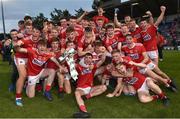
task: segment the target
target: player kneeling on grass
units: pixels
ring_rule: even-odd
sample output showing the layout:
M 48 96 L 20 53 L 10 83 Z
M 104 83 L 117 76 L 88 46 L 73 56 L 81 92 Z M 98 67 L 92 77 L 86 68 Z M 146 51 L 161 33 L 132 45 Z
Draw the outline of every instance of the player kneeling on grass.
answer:
M 122 81 L 130 84 L 137 90 L 138 97 L 140 102 L 145 103 L 147 103 L 157 99 L 161 99 L 162 100 L 164 105 L 167 106 L 169 105 L 169 99 L 167 97 L 162 91 L 159 86 L 152 81 L 152 78 L 147 77 L 137 71 L 137 69 L 129 69 L 127 70 L 125 65 L 121 63 L 116 65 L 117 72 L 116 72 L 119 77 L 123 77 L 124 80 Z M 150 95 L 149 90 L 150 90 L 156 95 Z M 123 87 L 123 82 L 122 85 Z
M 33 98 L 35 95 L 35 90 L 36 82 L 38 82 L 40 77 L 43 77 L 49 75 L 49 72 L 44 69 L 44 65 L 48 60 L 52 60 L 55 64 L 56 63 L 59 68 L 60 68 L 60 65 L 56 59 L 54 58 L 52 54 L 47 52 L 46 42 L 43 38 L 42 40 L 39 40 L 37 44 L 37 49 L 25 48 L 18 48 L 17 50 L 18 52 L 27 53 L 28 55 L 27 74 L 28 72 L 28 85 L 26 89 L 26 93 L 29 98 Z
M 88 99 L 95 96 L 99 95 L 106 91 L 106 86 L 104 85 L 93 86 L 94 72 L 95 74 L 96 69 L 102 65 L 105 59 L 105 56 L 102 56 L 102 58 L 96 65 L 92 64 L 92 60 L 93 58 L 92 54 L 88 53 L 84 55 L 84 62 L 86 65 L 87 66 L 88 64 L 88 67 L 84 67 L 79 64 L 76 65 L 76 68 L 79 75 L 78 74 L 77 87 L 75 93 L 76 100 L 80 110 L 80 112 L 74 114 L 73 116 L 75 117 L 79 117 L 79 118 L 83 117 L 87 117 L 91 116 L 87 113 L 86 107 L 82 98 L 82 96 L 85 96 L 86 99 Z

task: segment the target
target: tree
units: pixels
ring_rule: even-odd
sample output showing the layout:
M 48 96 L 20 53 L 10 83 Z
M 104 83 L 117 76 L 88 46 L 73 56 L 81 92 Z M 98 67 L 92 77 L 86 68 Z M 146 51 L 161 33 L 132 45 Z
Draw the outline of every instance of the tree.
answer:
M 33 25 L 37 25 L 35 26 L 38 27 L 42 29 L 43 27 L 43 22 L 49 19 L 45 17 L 43 13 L 39 13 L 39 15 L 35 17 L 33 17 Z
M 51 17 L 50 19 L 56 24 L 58 24 L 61 18 L 69 18 L 71 15 L 67 9 L 63 10 L 63 11 L 59 9 L 55 8 L 54 7 L 54 11 L 50 13 Z
M 77 10 L 75 10 L 76 14 L 75 15 L 76 17 L 80 17 L 84 12 L 85 11 L 81 8 Z

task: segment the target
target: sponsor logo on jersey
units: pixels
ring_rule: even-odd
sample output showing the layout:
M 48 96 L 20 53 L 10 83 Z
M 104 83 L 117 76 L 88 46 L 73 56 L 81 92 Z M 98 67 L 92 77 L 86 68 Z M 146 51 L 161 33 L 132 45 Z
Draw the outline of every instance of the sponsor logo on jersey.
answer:
M 32 63 L 37 65 L 40 66 L 44 66 L 42 65 L 46 62 L 35 58 L 34 58 L 32 62 Z

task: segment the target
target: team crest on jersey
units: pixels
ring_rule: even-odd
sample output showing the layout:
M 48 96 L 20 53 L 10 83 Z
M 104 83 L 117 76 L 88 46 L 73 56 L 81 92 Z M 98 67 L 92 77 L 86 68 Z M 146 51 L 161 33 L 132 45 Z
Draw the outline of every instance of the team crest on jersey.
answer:
M 151 36 L 148 34 L 146 34 L 143 38 L 144 41 L 147 41 L 151 39 Z
M 32 60 L 32 63 L 37 65 L 40 66 L 44 66 L 42 65 L 46 62 L 35 58 Z

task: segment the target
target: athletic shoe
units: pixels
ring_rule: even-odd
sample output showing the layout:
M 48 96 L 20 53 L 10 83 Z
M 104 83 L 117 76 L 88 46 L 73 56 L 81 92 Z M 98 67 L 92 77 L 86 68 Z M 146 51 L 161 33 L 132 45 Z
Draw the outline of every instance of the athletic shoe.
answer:
M 177 87 L 174 81 L 175 80 L 171 78 L 170 86 L 173 87 L 174 92 L 177 92 Z
M 169 98 L 166 97 L 162 99 L 163 105 L 167 107 L 168 105 L 169 107 L 170 102 Z
M 64 98 L 64 92 L 58 92 L 58 97 L 60 98 Z
M 22 107 L 23 107 L 22 100 L 23 99 L 16 99 L 16 101 L 15 102 L 17 106 Z
M 45 91 L 44 94 L 45 98 L 49 101 L 52 101 L 53 99 L 51 95 L 50 91 Z
M 77 112 L 73 114 L 73 118 L 90 118 L 90 113 L 86 112 L 85 112 L 79 111 L 81 112 Z

